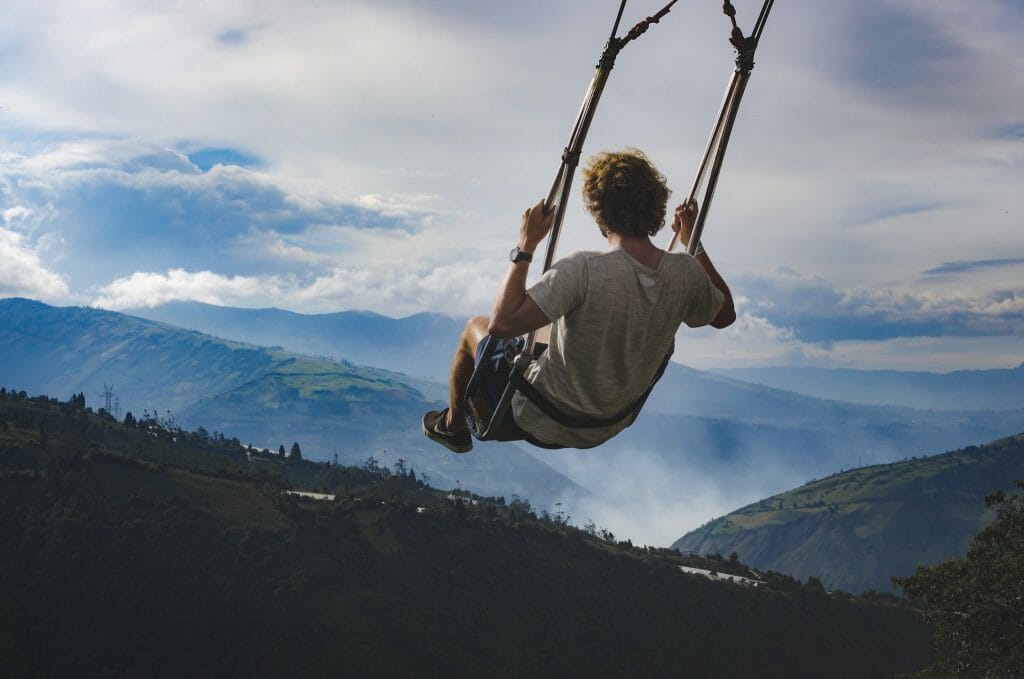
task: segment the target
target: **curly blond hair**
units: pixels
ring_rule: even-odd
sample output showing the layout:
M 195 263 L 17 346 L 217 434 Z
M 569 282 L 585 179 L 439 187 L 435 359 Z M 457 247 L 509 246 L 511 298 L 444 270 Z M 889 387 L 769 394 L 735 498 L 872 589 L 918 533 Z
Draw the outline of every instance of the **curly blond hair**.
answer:
M 608 231 L 627 236 L 654 236 L 664 225 L 668 198 L 671 192 L 667 187 L 666 179 L 653 165 L 642 151 L 634 148 L 628 148 L 617 152 L 602 152 L 591 157 L 584 168 L 582 190 L 585 206 L 605 235 Z

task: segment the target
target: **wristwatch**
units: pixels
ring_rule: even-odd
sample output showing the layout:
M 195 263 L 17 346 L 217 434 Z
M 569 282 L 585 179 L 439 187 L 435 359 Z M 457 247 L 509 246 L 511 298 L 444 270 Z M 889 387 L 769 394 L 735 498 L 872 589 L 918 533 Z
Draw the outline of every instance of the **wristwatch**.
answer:
M 511 262 L 516 263 L 521 261 L 532 262 L 533 254 L 522 250 L 518 246 L 511 249 L 509 257 Z

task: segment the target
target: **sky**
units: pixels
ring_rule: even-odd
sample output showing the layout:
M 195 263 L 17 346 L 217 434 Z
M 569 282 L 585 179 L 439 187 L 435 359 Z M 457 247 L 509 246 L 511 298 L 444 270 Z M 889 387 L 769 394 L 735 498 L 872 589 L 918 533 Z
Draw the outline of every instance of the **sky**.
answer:
M 614 0 L 492 2 L 488 0 L 266 1 L 4 0 L 0 46 L 0 297 L 22 296 L 57 304 L 132 310 L 174 300 L 319 313 L 361 308 L 396 317 L 429 310 L 458 317 L 488 312 L 524 210 L 547 192 L 618 5 Z M 740 320 L 726 331 L 681 331 L 675 360 L 700 368 L 784 365 L 935 370 L 1012 368 L 1024 361 L 1024 95 L 1017 75 L 1024 70 L 1024 6 L 1018 0 L 778 1 L 769 19 L 703 240 L 736 297 Z M 668 177 L 677 201 L 686 195 L 734 63 L 719 0 L 680 0 L 668 16 L 620 53 L 584 151 L 640 147 Z M 577 185 L 560 242 L 560 252 L 607 247 L 580 204 Z M 629 0 L 624 27 L 659 9 L 661 1 Z M 741 27 L 751 27 L 761 3 L 735 2 Z

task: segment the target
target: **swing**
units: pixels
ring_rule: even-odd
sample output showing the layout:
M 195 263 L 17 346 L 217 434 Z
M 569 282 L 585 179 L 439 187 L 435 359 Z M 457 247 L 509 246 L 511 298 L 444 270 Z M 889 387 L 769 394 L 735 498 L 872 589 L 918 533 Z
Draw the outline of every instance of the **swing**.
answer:
M 611 416 L 599 417 L 566 413 L 523 376 L 538 354 L 537 331 L 533 331 L 525 338 L 515 338 L 507 344 L 502 360 L 510 379 L 493 410 L 484 394 L 480 366 L 475 368 L 463 396 L 464 411 L 469 430 L 476 439 L 483 441 L 519 440 L 520 436 L 504 434 L 500 429 L 516 393 L 521 393 L 548 417 L 568 428 L 593 428 L 613 425 L 629 418 L 627 426 L 635 420 L 655 385 L 662 375 L 673 352 L 672 346 L 647 389 L 639 398 Z M 688 199 L 694 202 L 703 189 L 703 195 L 687 248 L 689 255 L 695 256 L 714 193 L 740 103 L 753 67 L 756 48 L 774 0 L 765 0 L 751 36 L 745 36 L 735 20 L 736 11 L 730 0 L 724 0 L 723 11 L 732 23 L 730 41 L 737 53 L 734 70 L 729 80 L 717 120 L 710 136 Z M 544 201 L 544 212 L 555 211 L 543 268 L 545 272 L 553 265 L 559 236 L 575 170 L 599 100 L 618 54 L 624 46 L 644 33 L 668 13 L 677 0 L 672 0 L 656 14 L 638 23 L 622 38 L 615 37 L 627 0 L 622 0 L 612 30 L 584 99 L 554 181 Z M 490 356 L 499 340 L 491 335 L 487 341 L 483 356 Z M 564 446 L 543 443 L 527 436 L 528 442 L 543 448 L 560 448 Z M 678 243 L 680 233 L 674 232 L 667 251 L 672 251 Z

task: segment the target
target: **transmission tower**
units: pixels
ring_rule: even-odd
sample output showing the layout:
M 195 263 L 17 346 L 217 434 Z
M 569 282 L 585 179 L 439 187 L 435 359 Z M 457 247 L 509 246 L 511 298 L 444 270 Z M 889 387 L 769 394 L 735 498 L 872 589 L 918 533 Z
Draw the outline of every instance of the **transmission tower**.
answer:
M 108 385 L 104 382 L 104 390 L 103 394 L 105 406 L 104 408 L 107 413 L 115 416 L 116 418 L 115 408 L 118 412 L 120 407 L 118 395 L 113 392 L 113 384 Z

